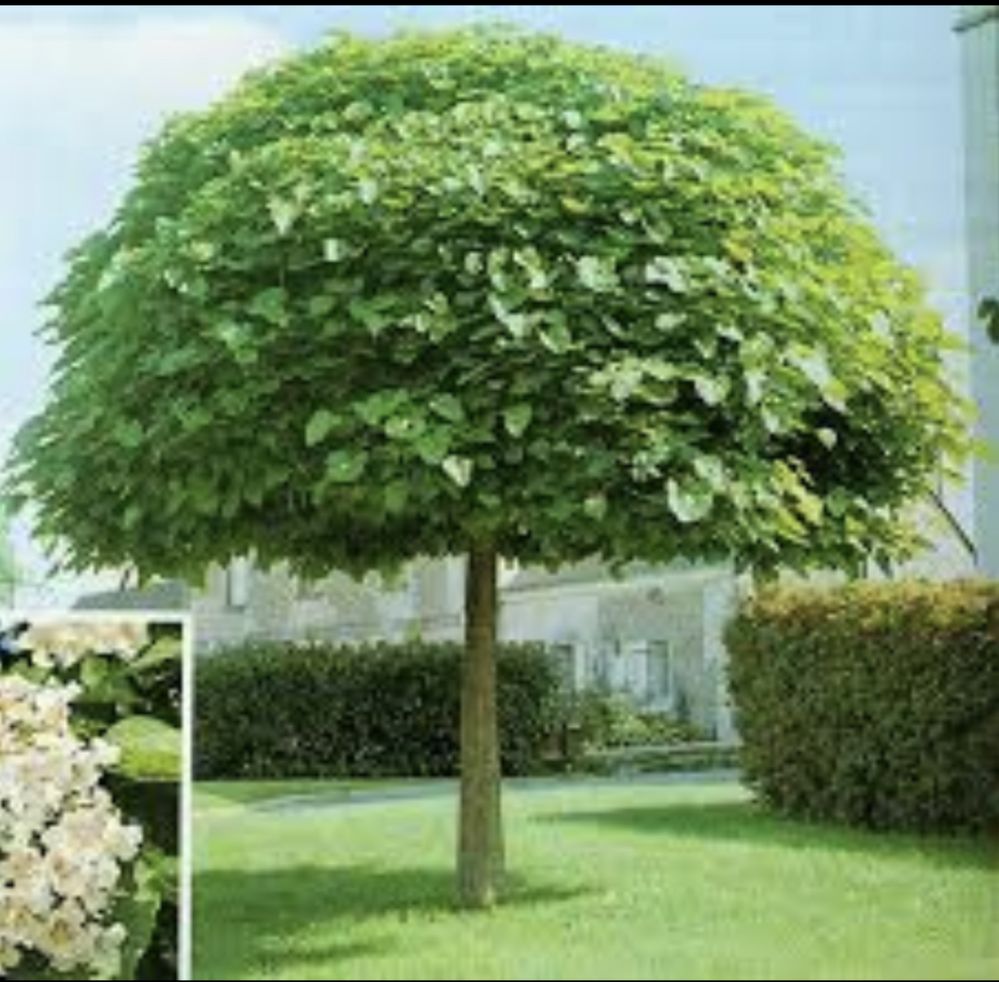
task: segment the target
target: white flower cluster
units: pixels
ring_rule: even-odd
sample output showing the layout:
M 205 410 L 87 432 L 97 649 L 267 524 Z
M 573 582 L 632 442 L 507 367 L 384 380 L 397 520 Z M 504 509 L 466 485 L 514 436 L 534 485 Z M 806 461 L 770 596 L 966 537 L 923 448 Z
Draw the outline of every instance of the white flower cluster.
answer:
M 18 646 L 30 652 L 33 663 L 44 668 L 69 669 L 89 654 L 98 653 L 114 655 L 128 661 L 149 643 L 147 626 L 139 621 L 77 621 L 36 619 L 18 639 Z
M 117 975 L 120 949 L 126 933 L 123 925 L 111 923 L 110 910 L 121 875 L 121 863 L 135 859 L 141 843 L 141 829 L 124 823 L 108 792 L 98 784 L 104 769 L 117 761 L 118 749 L 101 740 L 82 741 L 69 728 L 70 703 L 79 691 L 75 686 L 39 685 L 18 676 L 0 676 L 0 977 L 9 972 L 30 952 L 40 955 L 58 972 L 81 971 L 103 979 Z

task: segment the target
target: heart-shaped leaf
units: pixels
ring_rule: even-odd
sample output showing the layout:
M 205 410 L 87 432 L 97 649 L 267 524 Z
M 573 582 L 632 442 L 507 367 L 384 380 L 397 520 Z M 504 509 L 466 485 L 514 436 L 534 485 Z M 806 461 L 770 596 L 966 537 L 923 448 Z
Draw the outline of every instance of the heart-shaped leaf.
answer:
M 305 441 L 307 446 L 312 447 L 323 441 L 334 428 L 338 420 L 338 416 L 326 409 L 319 409 L 311 416 L 305 428 Z
M 466 457 L 452 455 L 445 458 L 442 463 L 442 468 L 449 478 L 461 488 L 467 487 L 471 480 L 473 469 L 473 461 Z
M 508 433 L 515 438 L 519 438 L 525 431 L 529 425 L 533 416 L 533 409 L 528 403 L 518 403 L 505 409 L 503 413 L 504 425 Z
M 367 462 L 368 455 L 365 451 L 338 450 L 331 453 L 326 459 L 326 476 L 332 483 L 352 483 L 364 472 Z

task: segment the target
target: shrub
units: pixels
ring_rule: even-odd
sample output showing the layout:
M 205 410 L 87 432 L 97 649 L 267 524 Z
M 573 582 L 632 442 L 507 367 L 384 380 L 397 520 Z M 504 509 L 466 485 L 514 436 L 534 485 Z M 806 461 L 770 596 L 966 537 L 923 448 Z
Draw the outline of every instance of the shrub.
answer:
M 361 646 L 298 645 L 270 642 L 244 644 L 199 660 L 196 707 L 196 771 L 200 778 L 268 778 L 399 775 L 440 776 L 457 774 L 460 664 L 461 646 L 456 643 L 378 643 Z M 558 722 L 559 683 L 556 668 L 541 645 L 509 644 L 498 647 L 498 705 L 504 773 L 520 774 L 540 768 L 542 755 Z
M 707 738 L 697 728 L 667 713 L 642 710 L 626 695 L 611 692 L 598 687 L 590 687 L 572 695 L 567 699 L 566 724 L 575 730 L 582 745 L 591 748 L 605 748 L 647 745 L 666 745 L 682 743 Z
M 918 583 L 860 584 L 834 589 L 795 588 L 766 591 L 746 604 L 727 629 L 731 682 L 747 777 L 765 800 L 786 813 L 873 827 L 920 830 L 983 829 L 999 824 L 999 584 L 961 582 L 941 585 Z

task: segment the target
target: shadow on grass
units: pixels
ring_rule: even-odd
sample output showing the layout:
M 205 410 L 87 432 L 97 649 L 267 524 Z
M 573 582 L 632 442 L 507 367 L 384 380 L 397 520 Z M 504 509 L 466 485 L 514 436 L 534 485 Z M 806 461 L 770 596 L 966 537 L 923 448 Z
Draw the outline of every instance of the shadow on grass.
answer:
M 270 977 L 294 968 L 296 977 L 311 964 L 325 972 L 313 978 L 338 978 L 337 964 L 358 955 L 373 956 L 391 953 L 400 943 L 390 932 L 392 920 L 402 923 L 413 917 L 450 916 L 456 918 L 478 916 L 459 911 L 454 903 L 454 872 L 434 869 L 384 869 L 365 864 L 339 868 L 305 867 L 256 871 L 218 870 L 199 873 L 194 880 L 194 979 L 237 979 L 249 976 Z M 511 876 L 503 895 L 503 906 L 533 906 L 572 899 L 585 891 L 538 884 Z M 349 938 L 367 919 L 381 922 L 358 939 Z
M 541 815 L 535 821 L 600 827 L 673 837 L 705 839 L 787 849 L 813 849 L 822 851 L 866 854 L 881 859 L 918 859 L 927 863 L 948 867 L 999 868 L 999 844 L 984 837 L 957 837 L 929 836 L 892 832 L 880 832 L 787 818 L 768 811 L 762 805 L 751 802 L 720 802 L 716 803 L 680 803 L 664 806 L 642 806 Z

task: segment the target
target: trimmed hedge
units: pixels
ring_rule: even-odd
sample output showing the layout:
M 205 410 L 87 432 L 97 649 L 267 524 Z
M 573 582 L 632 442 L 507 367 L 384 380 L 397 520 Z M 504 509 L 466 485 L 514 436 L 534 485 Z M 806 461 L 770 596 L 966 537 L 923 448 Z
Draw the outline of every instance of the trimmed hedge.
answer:
M 407 642 L 344 646 L 255 643 L 235 647 L 198 660 L 196 696 L 196 773 L 199 778 L 269 778 L 408 775 L 441 776 L 457 774 L 461 646 L 455 643 Z M 498 650 L 498 702 L 504 774 L 522 774 L 538 769 L 560 719 L 559 675 L 543 646 L 536 644 L 503 644 Z
M 960 582 L 947 584 L 907 583 L 857 584 L 835 589 L 797 588 L 766 591 L 744 605 L 727 630 L 731 685 L 743 747 L 742 758 L 747 778 L 766 802 L 791 815 L 835 820 L 871 827 L 922 831 L 999 828 L 999 584 Z

